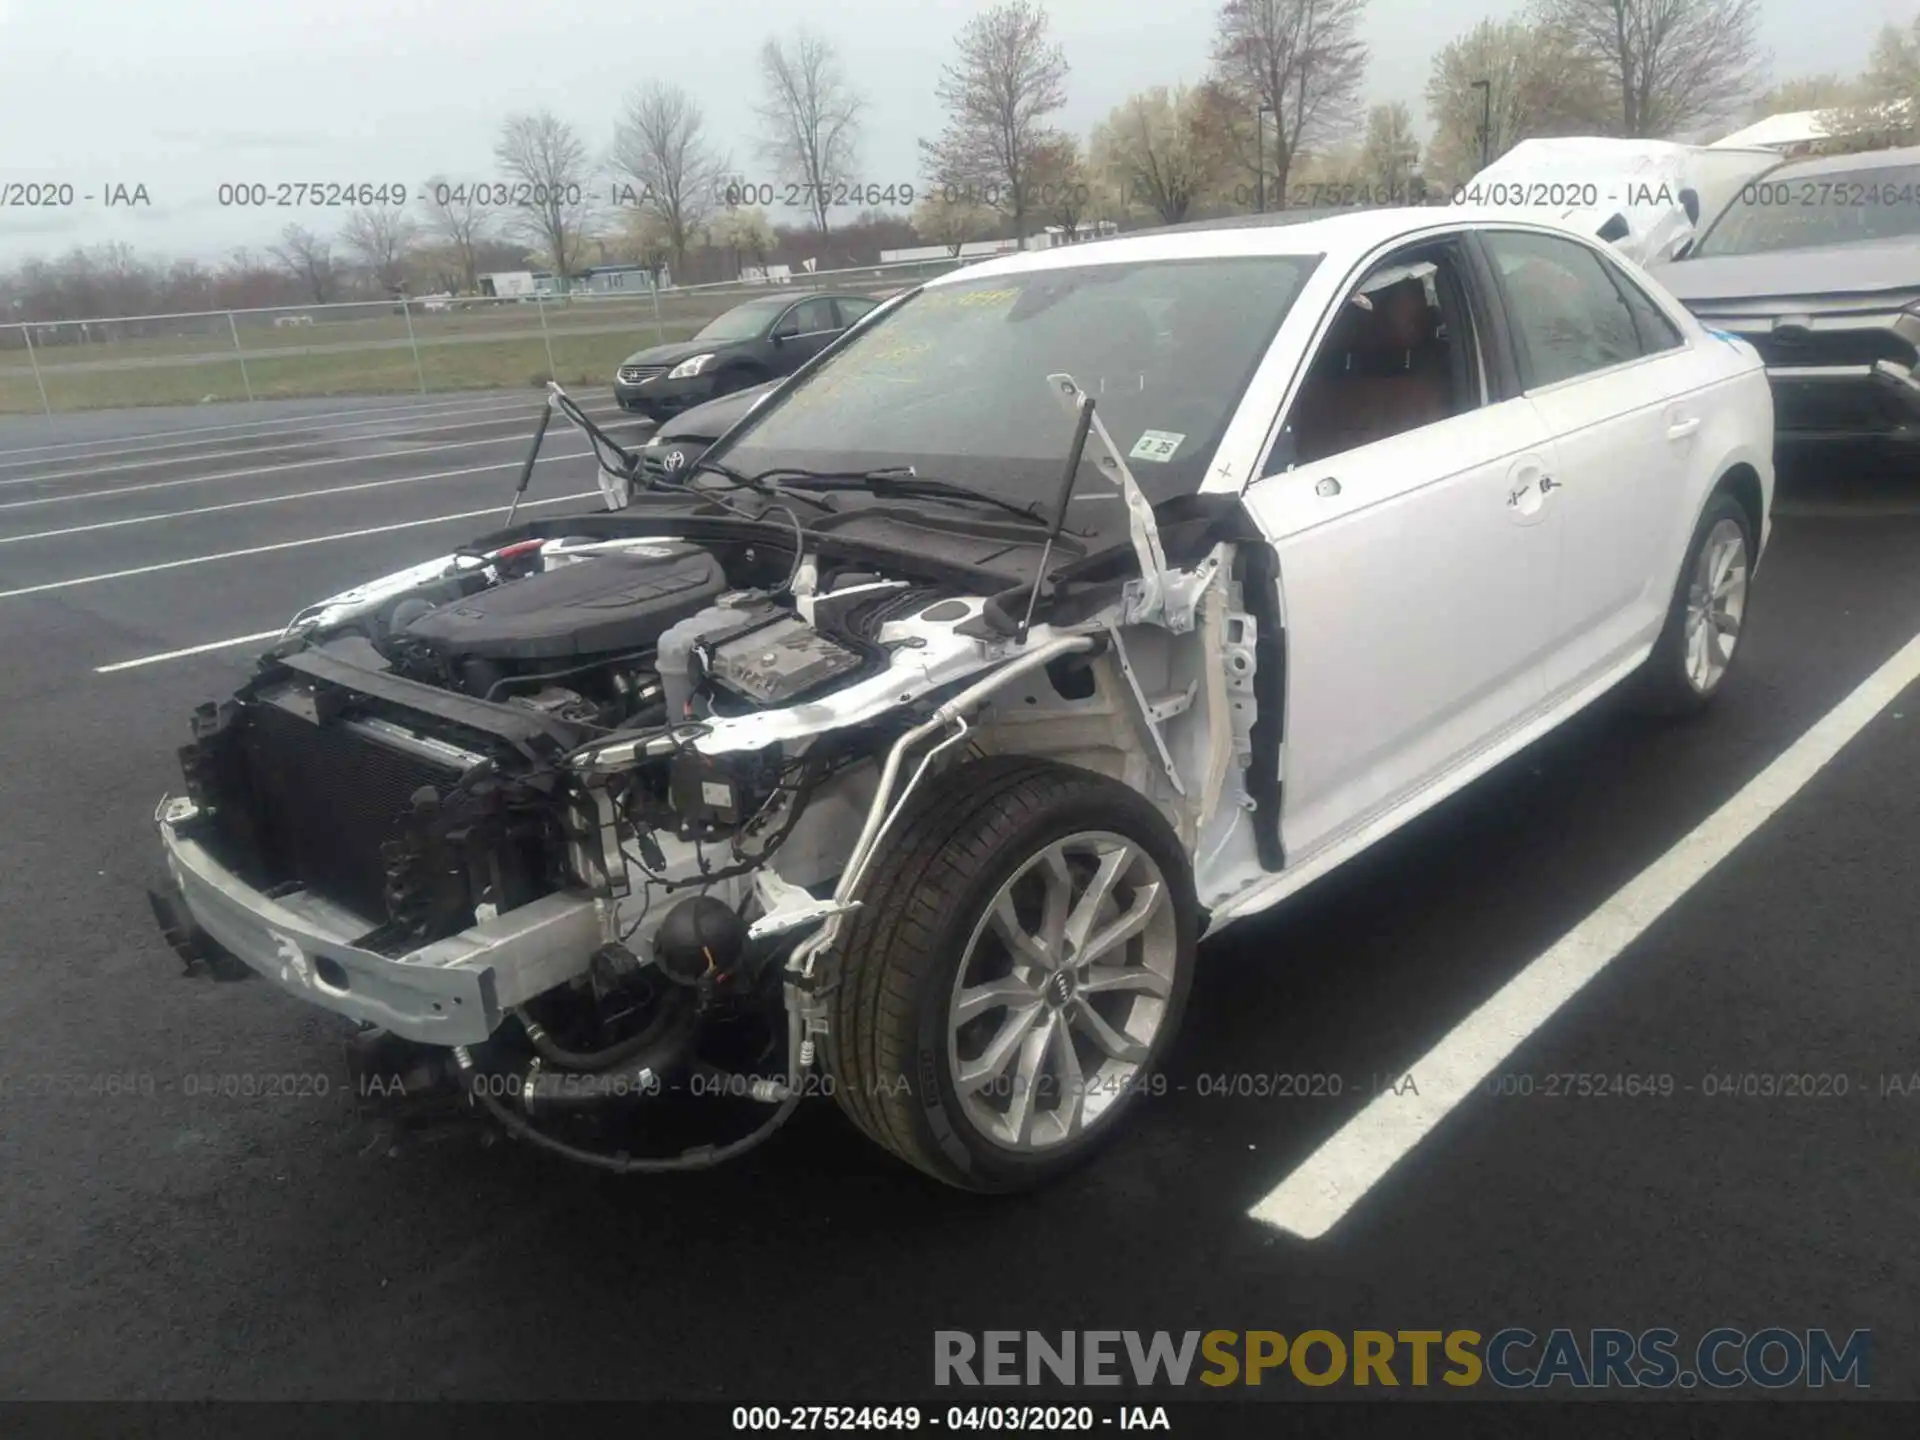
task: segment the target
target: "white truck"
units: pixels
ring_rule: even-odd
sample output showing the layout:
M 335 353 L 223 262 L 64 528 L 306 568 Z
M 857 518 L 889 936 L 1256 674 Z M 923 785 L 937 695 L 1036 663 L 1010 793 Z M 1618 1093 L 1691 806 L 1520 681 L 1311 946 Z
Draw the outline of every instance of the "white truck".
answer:
M 479 277 L 481 293 L 501 298 L 533 298 L 537 292 L 533 273 L 529 271 L 493 272 Z

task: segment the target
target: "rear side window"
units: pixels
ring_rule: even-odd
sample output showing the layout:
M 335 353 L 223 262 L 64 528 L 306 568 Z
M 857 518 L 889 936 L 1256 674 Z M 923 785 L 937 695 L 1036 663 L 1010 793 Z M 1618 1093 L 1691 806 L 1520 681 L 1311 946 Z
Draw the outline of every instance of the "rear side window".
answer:
M 1643 351 L 1633 312 L 1599 256 L 1580 244 L 1554 236 L 1515 232 L 1492 232 L 1482 237 L 1502 284 L 1529 388 L 1546 386 L 1640 358 Z
M 1632 315 L 1640 338 L 1642 353 L 1652 355 L 1680 348 L 1686 343 L 1681 332 L 1647 294 L 1628 276 L 1616 267 L 1608 266 L 1608 271 Z
M 872 310 L 878 302 L 872 300 L 842 297 L 836 301 L 840 316 L 840 322 L 843 327 L 852 325 L 858 319 Z

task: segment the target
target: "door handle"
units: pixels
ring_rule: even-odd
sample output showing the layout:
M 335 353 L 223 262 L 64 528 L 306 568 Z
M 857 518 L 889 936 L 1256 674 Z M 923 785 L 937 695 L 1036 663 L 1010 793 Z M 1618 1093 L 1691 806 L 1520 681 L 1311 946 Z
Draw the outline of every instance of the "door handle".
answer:
M 1699 417 L 1691 417 L 1671 424 L 1667 427 L 1666 435 L 1669 440 L 1679 440 L 1685 438 L 1698 430 L 1702 422 Z
M 1522 483 L 1511 491 L 1507 503 L 1510 508 L 1519 508 L 1530 489 L 1537 490 L 1543 498 L 1555 489 L 1562 488 L 1562 484 L 1549 475 L 1543 475 L 1535 482 Z

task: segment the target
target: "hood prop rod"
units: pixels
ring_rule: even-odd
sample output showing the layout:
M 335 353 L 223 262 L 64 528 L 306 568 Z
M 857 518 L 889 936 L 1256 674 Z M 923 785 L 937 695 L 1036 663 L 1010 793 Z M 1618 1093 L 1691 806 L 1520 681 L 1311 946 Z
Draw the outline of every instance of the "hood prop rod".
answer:
M 505 527 L 512 527 L 519 506 L 529 486 L 545 434 L 551 422 L 553 411 L 553 404 L 550 400 L 542 406 L 531 448 L 524 463 L 505 521 Z
M 1041 552 L 1025 612 L 1016 630 L 1014 644 L 1023 646 L 1026 642 L 1041 589 L 1046 583 L 1051 555 L 1065 524 L 1068 509 L 1092 426 L 1095 401 L 1091 395 L 1082 394 L 1078 402 L 1075 432 L 1057 498 L 1054 517 Z

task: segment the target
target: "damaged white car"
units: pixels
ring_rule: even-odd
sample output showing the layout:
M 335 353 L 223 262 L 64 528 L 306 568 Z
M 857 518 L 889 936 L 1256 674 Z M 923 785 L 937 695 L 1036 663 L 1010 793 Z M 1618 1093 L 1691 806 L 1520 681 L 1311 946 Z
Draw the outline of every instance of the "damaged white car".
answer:
M 1770 391 L 1752 348 L 1705 331 L 1640 272 L 1573 228 L 1455 210 L 1406 210 L 1296 224 L 1203 225 L 1000 259 L 931 281 L 814 359 L 669 485 L 593 427 L 556 388 L 550 408 L 595 434 L 608 511 L 525 522 L 303 612 L 232 700 L 202 707 L 182 757 L 186 785 L 156 812 L 172 881 L 155 908 L 189 964 L 257 974 L 360 1025 L 358 1065 L 413 1098 L 440 1090 L 539 1147 L 623 1173 L 708 1166 L 759 1143 L 807 1097 L 831 1095 L 872 1140 L 946 1183 L 996 1192 L 1046 1181 L 1108 1139 L 1146 1093 L 1179 1022 L 1201 936 L 1278 903 L 1627 679 L 1663 709 L 1697 709 L 1718 691 L 1738 643 L 1772 498 Z

